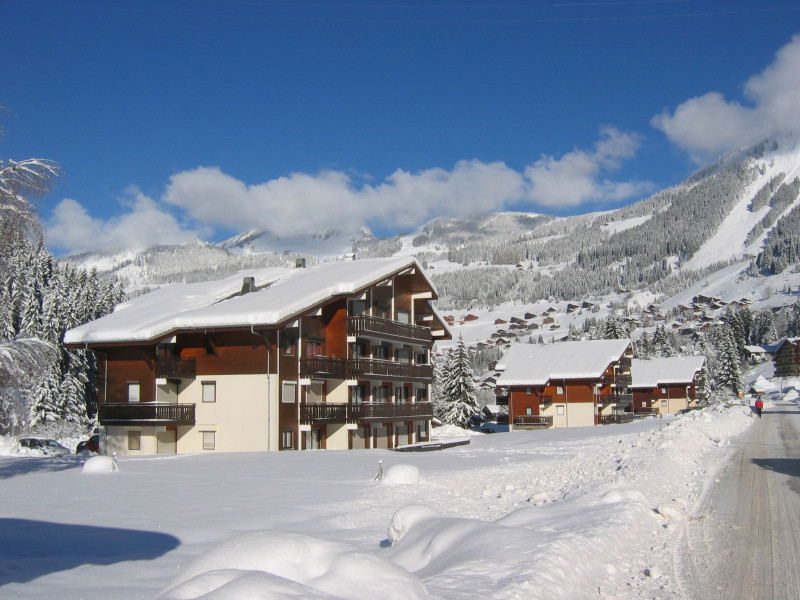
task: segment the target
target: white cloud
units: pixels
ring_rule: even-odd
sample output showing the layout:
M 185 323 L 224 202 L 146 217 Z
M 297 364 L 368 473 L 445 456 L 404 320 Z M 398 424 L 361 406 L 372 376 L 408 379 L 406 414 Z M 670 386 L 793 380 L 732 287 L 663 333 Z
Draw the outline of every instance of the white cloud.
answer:
M 800 112 L 797 108 L 800 104 L 800 35 L 795 35 L 789 43 L 777 52 L 775 60 L 759 74 L 752 77 L 744 84 L 744 96 L 751 104 L 745 105 L 733 100 L 727 100 L 718 92 L 711 92 L 688 100 L 677 107 L 673 113 L 666 111 L 652 118 L 651 124 L 664 132 L 672 142 L 686 151 L 699 163 L 734 147 L 752 144 L 770 136 L 800 129 Z
M 529 183 L 528 199 L 538 204 L 551 207 L 575 207 L 590 201 L 620 201 L 646 191 L 653 187 L 647 182 L 616 182 L 602 178 L 603 172 L 619 168 L 623 159 L 633 158 L 641 143 L 641 137 L 635 134 L 625 133 L 607 126 L 601 132 L 601 138 L 595 146 L 595 151 L 575 150 L 560 157 L 544 156 L 525 169 L 525 175 Z
M 103 248 L 108 249 L 138 249 L 160 244 L 183 243 L 207 234 L 208 230 L 196 231 L 184 229 L 175 217 L 159 206 L 157 202 L 143 194 L 135 188 L 130 188 L 120 202 L 125 210 L 121 215 L 105 220 L 91 217 L 84 206 L 72 199 L 64 199 L 55 208 L 46 225 L 48 246 L 62 249 L 69 254 Z
M 201 167 L 172 175 L 159 202 L 147 197 L 134 188 L 124 213 L 107 221 L 91 217 L 83 206 L 73 200 L 64 200 L 56 208 L 48 224 L 49 244 L 74 252 L 100 247 L 117 248 L 181 242 L 215 230 L 241 232 L 259 229 L 278 236 L 299 235 L 329 231 L 351 232 L 363 226 L 381 226 L 390 230 L 411 230 L 438 216 L 452 217 L 473 215 L 504 209 L 519 203 L 533 203 L 548 207 L 573 207 L 589 201 L 619 201 L 639 193 L 648 185 L 635 182 L 613 182 L 603 178 L 603 174 L 619 167 L 622 161 L 633 157 L 641 142 L 638 136 L 606 127 L 592 151 L 575 150 L 559 158 L 543 157 L 520 173 L 501 162 L 485 163 L 478 160 L 459 161 L 451 170 L 435 168 L 413 173 L 399 169 L 379 183 L 358 185 L 345 173 L 328 170 L 315 175 L 298 173 L 250 186 L 215 167 Z M 176 211 L 206 230 L 198 232 L 190 229 L 172 215 Z

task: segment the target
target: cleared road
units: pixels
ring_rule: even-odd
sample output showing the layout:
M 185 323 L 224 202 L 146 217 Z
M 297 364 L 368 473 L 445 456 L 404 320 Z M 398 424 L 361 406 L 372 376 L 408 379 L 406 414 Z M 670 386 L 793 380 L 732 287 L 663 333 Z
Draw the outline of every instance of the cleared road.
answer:
M 784 402 L 764 411 L 763 416 L 736 441 L 736 453 L 689 523 L 682 552 L 678 559 L 678 575 L 686 596 L 700 599 L 750 600 L 800 599 L 800 411 L 795 404 Z

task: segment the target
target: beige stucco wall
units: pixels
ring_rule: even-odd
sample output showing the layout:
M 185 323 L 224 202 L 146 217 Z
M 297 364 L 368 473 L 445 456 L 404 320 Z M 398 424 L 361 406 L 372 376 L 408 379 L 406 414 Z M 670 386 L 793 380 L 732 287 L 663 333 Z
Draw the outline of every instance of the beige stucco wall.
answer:
M 110 456 L 115 453 L 120 456 L 129 455 L 152 455 L 157 454 L 157 439 L 156 435 L 157 429 L 154 427 L 144 427 L 110 426 L 106 427 L 105 454 Z M 137 431 L 141 432 L 140 439 L 140 450 L 128 450 L 129 431 Z
M 278 432 L 278 401 L 277 376 L 269 378 L 269 394 L 267 376 L 262 374 L 252 375 L 234 375 L 202 376 L 182 387 L 178 396 L 174 395 L 175 385 L 157 386 L 158 400 L 177 402 L 183 404 L 195 403 L 195 425 L 191 427 L 178 427 L 176 445 L 178 454 L 209 452 L 203 450 L 203 431 L 215 431 L 215 452 L 277 450 L 279 445 Z M 157 454 L 158 450 L 156 427 L 106 427 L 106 450 L 108 454 L 115 452 L 119 455 L 133 454 L 140 455 Z M 216 403 L 202 403 L 202 381 L 214 381 L 216 385 Z M 141 451 L 128 451 L 128 433 L 131 429 L 141 431 Z
M 349 439 L 348 430 L 345 424 L 335 425 L 329 424 L 326 428 L 327 437 L 326 446 L 326 450 L 347 450 L 349 446 Z
M 228 375 L 202 376 L 191 382 L 180 394 L 179 403 L 195 403 L 195 426 L 182 435 L 178 441 L 178 454 L 204 452 L 202 431 L 215 431 L 215 452 L 246 451 L 261 451 L 269 449 L 269 444 L 274 444 L 277 437 L 277 420 L 272 420 L 274 427 L 270 428 L 270 418 L 268 403 L 267 376 L 262 374 L 252 375 Z M 216 382 L 216 402 L 202 402 L 202 384 L 205 380 Z M 275 386 L 272 391 L 272 403 L 276 405 L 277 393 Z
M 585 426 L 593 426 L 595 423 L 595 407 L 594 403 L 574 402 L 572 403 L 555 403 L 546 408 L 541 414 L 553 418 L 553 428 Z M 563 407 L 563 414 L 559 416 L 558 411 L 558 406 Z
M 349 399 L 349 387 L 345 381 L 329 381 L 327 382 L 326 397 L 326 401 L 332 403 L 337 403 L 346 404 Z

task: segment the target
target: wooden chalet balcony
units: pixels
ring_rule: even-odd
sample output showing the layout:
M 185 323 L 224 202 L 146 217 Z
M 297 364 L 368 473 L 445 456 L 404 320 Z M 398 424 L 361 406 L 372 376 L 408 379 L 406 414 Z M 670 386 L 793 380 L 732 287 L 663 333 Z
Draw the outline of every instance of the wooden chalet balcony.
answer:
M 554 396 L 550 395 L 539 396 L 539 404 L 545 408 L 550 407 L 553 403 L 553 397 Z
M 519 427 L 527 427 L 546 428 L 552 426 L 553 422 L 553 416 L 535 415 L 521 415 L 514 418 L 514 426 Z
M 625 406 L 633 405 L 633 395 L 629 394 L 607 394 L 598 396 L 597 403 L 604 406 L 615 404 Z
M 429 328 L 366 315 L 360 315 L 347 318 L 347 336 L 364 336 L 401 341 L 424 343 L 430 343 L 433 339 Z
M 300 366 L 301 377 L 306 378 L 333 379 L 351 379 L 351 365 L 344 359 L 333 358 L 322 356 L 315 356 L 301 358 Z
M 352 362 L 352 379 L 362 378 L 367 379 L 373 378 L 387 380 L 393 379 L 416 382 L 423 382 L 430 381 L 433 376 L 433 369 L 432 365 L 408 363 L 374 359 L 357 359 Z
M 301 408 L 301 423 L 305 424 L 342 423 L 352 423 L 368 421 L 391 421 L 426 420 L 433 417 L 433 410 L 431 402 L 388 402 L 384 403 L 374 402 L 365 402 L 358 404 L 340 404 L 324 403 L 302 403 Z
M 167 426 L 186 425 L 193 426 L 195 422 L 195 404 L 181 404 L 142 402 L 132 402 L 130 403 L 101 403 L 98 407 L 98 421 L 105 426 L 111 425 L 124 426 Z
M 634 413 L 626 412 L 621 413 L 617 413 L 609 415 L 600 416 L 599 420 L 599 424 L 604 425 L 611 424 L 628 423 L 633 421 L 634 417 Z
M 362 359 L 349 360 L 317 356 L 302 358 L 300 362 L 301 377 L 306 378 L 333 379 L 367 379 L 400 380 L 412 382 L 429 382 L 434 374 L 432 365 L 409 363 L 375 359 Z
M 155 374 L 156 378 L 169 379 L 195 379 L 196 375 L 196 363 L 194 358 L 167 357 L 165 358 L 157 358 L 155 366 Z

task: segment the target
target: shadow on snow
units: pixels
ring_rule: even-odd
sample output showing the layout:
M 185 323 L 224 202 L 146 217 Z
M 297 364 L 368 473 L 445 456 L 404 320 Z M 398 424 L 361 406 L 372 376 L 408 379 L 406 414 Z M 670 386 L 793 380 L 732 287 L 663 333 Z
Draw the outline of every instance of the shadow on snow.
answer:
M 106 565 L 133 560 L 151 560 L 163 555 L 178 546 L 180 542 L 176 537 L 162 533 L 94 526 L 65 524 L 12 518 L 0 518 L 0 586 L 10 583 L 24 583 L 48 574 L 89 564 Z
M 88 456 L 76 455 L 68 455 L 70 456 L 54 457 L 22 456 L 4 458 L 0 463 L 0 479 L 6 479 L 22 475 L 39 472 L 55 472 L 75 468 L 82 467 Z

